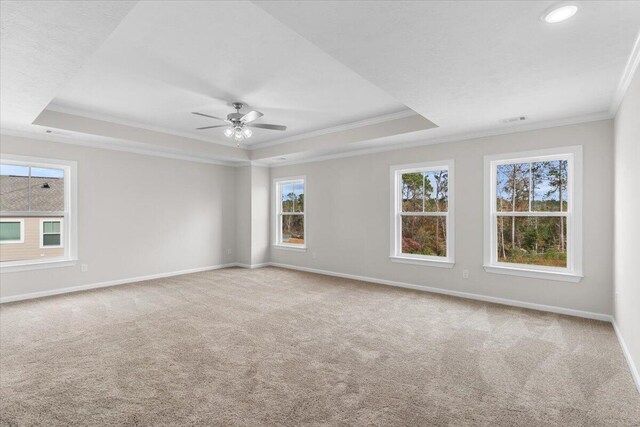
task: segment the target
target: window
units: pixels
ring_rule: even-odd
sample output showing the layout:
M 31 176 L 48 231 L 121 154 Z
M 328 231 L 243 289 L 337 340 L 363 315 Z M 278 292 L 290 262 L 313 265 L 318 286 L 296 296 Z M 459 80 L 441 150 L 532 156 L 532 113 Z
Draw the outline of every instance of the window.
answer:
M 55 221 L 46 220 L 42 219 L 41 222 L 41 235 L 40 248 L 59 248 L 63 246 L 62 235 L 62 221 L 59 220 Z
M 24 219 L 6 218 L 0 218 L 0 244 L 20 243 L 24 242 Z
M 73 265 L 76 257 L 77 240 L 76 229 L 77 220 L 75 212 L 76 206 L 76 162 L 71 162 L 2 154 L 0 158 L 0 242 L 2 246 L 0 253 L 0 269 L 4 272 L 41 268 Z
M 582 192 L 581 147 L 566 147 L 566 148 L 497 156 L 485 156 L 485 170 L 488 192 L 485 210 L 487 214 L 485 229 L 485 270 L 490 272 L 569 281 L 579 281 L 581 277 L 581 198 Z
M 390 259 L 394 262 L 413 263 L 441 267 L 452 268 L 454 264 L 454 201 L 453 160 L 441 162 L 396 166 L 391 167 L 391 192 L 392 196 L 391 229 L 391 252 Z
M 306 227 L 305 204 L 305 181 L 304 177 L 295 177 L 275 180 L 276 219 L 275 232 L 275 246 L 280 247 L 294 249 L 306 249 Z

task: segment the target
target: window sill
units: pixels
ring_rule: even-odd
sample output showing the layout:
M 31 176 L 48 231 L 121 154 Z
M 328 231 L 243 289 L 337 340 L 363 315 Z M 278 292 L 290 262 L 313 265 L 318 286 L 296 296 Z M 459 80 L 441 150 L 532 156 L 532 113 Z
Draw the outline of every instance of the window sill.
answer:
M 302 245 L 291 245 L 273 244 L 272 247 L 276 249 L 277 249 L 300 252 L 305 252 L 307 251 L 307 247 Z
M 410 264 L 451 269 L 454 267 L 455 263 L 450 261 L 442 260 L 444 261 L 427 259 L 401 256 L 390 256 L 390 261 L 397 263 Z
M 5 273 L 35 270 L 68 267 L 76 266 L 78 259 L 64 259 L 60 260 L 54 260 L 30 262 L 9 262 L 0 264 L 0 273 Z
M 583 276 L 578 274 L 530 269 L 490 265 L 485 265 L 484 270 L 489 273 L 517 276 L 532 278 L 578 283 L 582 280 Z

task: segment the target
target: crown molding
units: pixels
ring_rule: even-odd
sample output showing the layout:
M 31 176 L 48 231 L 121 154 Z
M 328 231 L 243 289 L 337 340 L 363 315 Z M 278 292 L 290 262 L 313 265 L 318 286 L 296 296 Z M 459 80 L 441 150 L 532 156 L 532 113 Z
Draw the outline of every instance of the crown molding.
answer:
M 627 90 L 631 82 L 640 63 L 640 32 L 639 32 L 622 74 L 615 92 L 609 111 L 611 116 L 615 116 L 623 100 Z
M 156 157 L 160 157 L 215 165 L 236 167 L 247 164 L 250 162 L 240 160 L 236 162 L 226 161 L 198 156 L 183 152 L 158 150 L 157 147 L 152 147 L 147 144 L 111 138 L 102 137 L 98 140 L 91 140 L 77 139 L 65 136 L 51 134 L 47 134 L 2 128 L 0 131 L 0 136 L 10 136 L 80 146 L 88 148 L 112 150 Z
M 612 115 L 607 111 L 603 112 L 573 117 L 530 124 L 524 124 L 501 129 L 489 129 L 480 131 L 448 135 L 439 137 L 427 138 L 395 145 L 386 145 L 381 147 L 367 148 L 330 154 L 311 156 L 297 160 L 285 161 L 274 163 L 269 163 L 270 168 L 322 161 L 384 152 L 437 144 L 452 142 L 459 142 L 486 137 L 503 135 L 571 125 L 613 119 Z
M 348 130 L 373 124 L 381 123 L 418 114 L 409 108 L 401 111 L 374 117 L 358 121 L 287 137 L 250 145 L 246 145 L 241 149 L 249 151 L 257 149 L 270 147 L 302 139 Z M 52 111 L 67 114 L 124 125 L 156 132 L 198 140 L 204 142 L 218 144 L 232 147 L 236 147 L 236 143 L 223 139 L 207 139 L 188 133 L 150 125 L 143 124 L 105 114 L 99 114 L 82 111 L 54 104 L 50 104 L 46 109 Z
M 187 138 L 197 140 L 203 142 L 217 144 L 225 146 L 236 147 L 235 142 L 231 142 L 226 139 L 207 139 L 200 136 L 188 133 L 150 125 L 143 124 L 105 114 L 100 114 L 82 111 L 71 108 L 61 106 L 54 104 L 50 104 L 45 110 L 57 112 L 86 118 L 103 121 L 136 128 Z
M 246 149 L 250 151 L 279 145 L 284 143 L 293 142 L 300 140 L 324 135 L 353 129 L 370 125 L 382 123 L 419 114 L 409 108 L 401 111 L 374 117 L 367 119 L 309 132 L 288 137 L 251 145 L 247 145 Z
M 490 129 L 481 131 L 449 135 L 431 138 L 423 138 L 419 140 L 399 144 L 353 150 L 344 152 L 314 155 L 296 160 L 285 161 L 274 163 L 263 160 L 241 160 L 233 162 L 191 155 L 187 153 L 162 151 L 154 147 L 150 147 L 146 144 L 103 137 L 98 140 L 89 141 L 63 136 L 0 128 L 0 135 L 4 135 L 48 141 L 101 149 L 113 150 L 151 156 L 160 157 L 226 166 L 237 167 L 251 165 L 274 168 L 285 166 L 356 156 L 390 151 L 449 142 L 458 142 L 471 139 L 537 130 L 610 119 L 614 117 L 608 111 L 598 113 L 530 124 L 525 124 L 499 129 Z

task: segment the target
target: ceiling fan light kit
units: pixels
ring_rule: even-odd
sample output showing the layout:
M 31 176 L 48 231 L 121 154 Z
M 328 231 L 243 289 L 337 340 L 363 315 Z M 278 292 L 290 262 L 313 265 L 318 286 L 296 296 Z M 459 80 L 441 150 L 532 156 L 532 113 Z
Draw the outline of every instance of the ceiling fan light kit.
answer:
M 228 114 L 226 119 L 221 118 L 198 112 L 191 112 L 193 114 L 227 122 L 229 125 L 216 125 L 197 128 L 199 130 L 221 127 L 226 127 L 223 134 L 228 138 L 233 138 L 236 142 L 238 147 L 242 141 L 249 138 L 253 135 L 253 131 L 249 127 L 261 128 L 266 129 L 282 131 L 286 130 L 286 126 L 269 124 L 247 124 L 263 116 L 263 113 L 253 110 L 245 114 L 239 112 L 243 108 L 243 104 L 239 102 L 232 103 L 237 112 Z

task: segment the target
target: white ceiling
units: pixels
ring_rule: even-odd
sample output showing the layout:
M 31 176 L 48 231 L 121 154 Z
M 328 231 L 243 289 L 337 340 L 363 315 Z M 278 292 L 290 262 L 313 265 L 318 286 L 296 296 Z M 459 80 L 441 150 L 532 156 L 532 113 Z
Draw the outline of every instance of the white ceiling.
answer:
M 289 127 L 286 132 L 258 129 L 244 145 L 259 143 L 408 109 L 404 106 L 250 2 L 203 2 L 139 2 L 108 39 L 77 74 L 57 95 L 50 108 L 61 111 L 114 119 L 118 121 L 219 142 L 235 144 L 223 136 L 223 129 L 194 130 L 198 127 L 225 123 L 189 114 L 192 110 L 220 117 L 234 111 L 230 104 L 234 101 L 241 101 L 265 114 L 256 123 L 284 124 Z
M 300 2 L 296 1 L 267 1 L 255 3 L 282 22 L 400 101 L 440 126 L 427 132 L 432 137 L 507 127 L 501 120 L 517 116 L 527 116 L 527 123 L 542 122 L 577 116 L 584 116 L 607 111 L 640 28 L 640 1 L 582 1 L 577 14 L 566 22 L 550 25 L 539 19 L 543 11 L 556 2 L 544 1 L 384 1 L 379 2 L 339 1 Z
M 1 107 L 0 124 L 3 129 L 28 129 L 31 123 L 47 105 L 59 90 L 96 50 L 129 11 L 135 2 L 122 1 L 118 2 L 110 1 L 81 2 L 73 1 L 37 2 L 33 1 L 4 1 L 0 2 L 0 19 L 1 23 L 0 42 L 0 75 Z
M 238 161 L 257 160 L 268 162 L 278 158 L 303 159 L 312 155 L 450 141 L 470 136 L 610 117 L 619 85 L 640 28 L 640 1 L 582 1 L 575 17 L 561 24 L 544 24 L 538 17 L 553 1 L 281 1 L 235 2 L 178 1 L 115 2 L 111 1 L 24 2 L 2 1 L 1 129 L 43 132 L 45 127 L 63 129 L 75 143 L 90 142 L 125 147 L 128 143 L 147 153 L 157 148 L 187 158 L 225 159 L 230 157 L 221 129 L 196 132 L 194 128 L 216 123 L 188 113 L 195 110 L 222 117 L 233 110 L 228 103 L 240 100 L 265 114 L 258 122 L 288 125 L 284 133 L 257 129 L 248 153 L 242 149 L 230 156 Z M 417 114 L 425 117 L 422 129 L 332 145 L 331 141 L 347 138 L 355 127 L 367 135 L 374 124 Z M 526 115 L 525 123 L 502 123 L 503 119 Z M 195 149 L 200 141 L 208 141 L 212 150 Z

